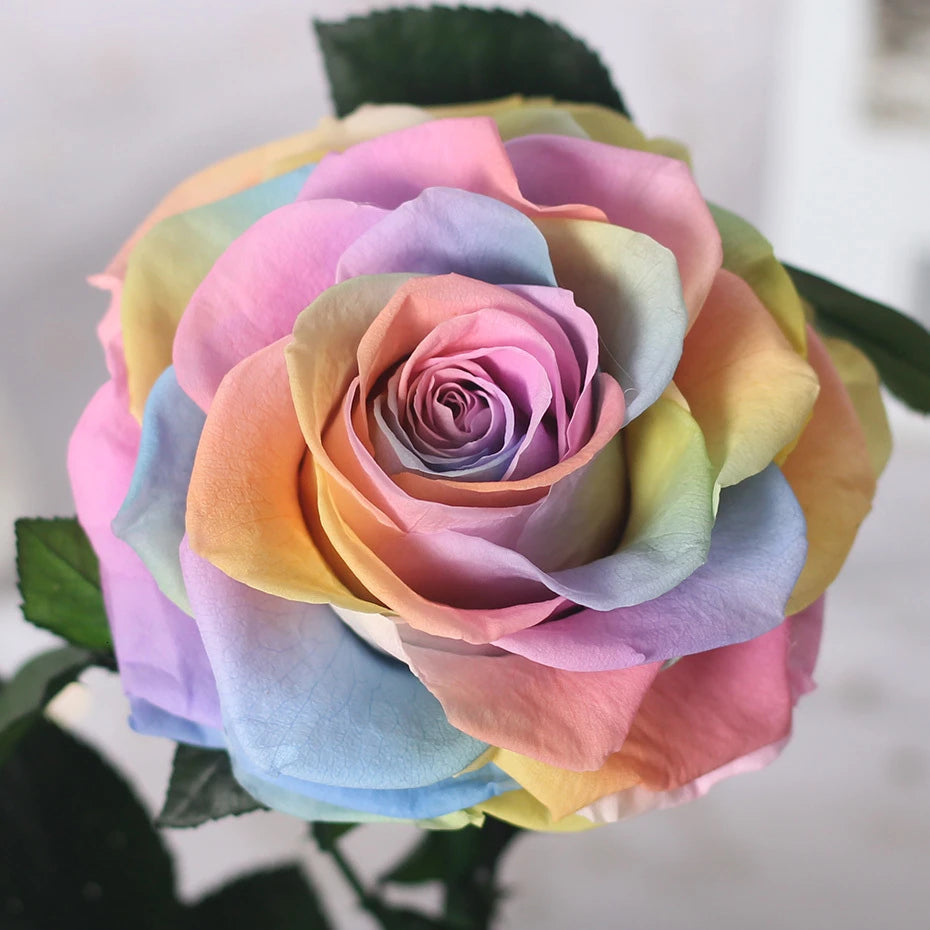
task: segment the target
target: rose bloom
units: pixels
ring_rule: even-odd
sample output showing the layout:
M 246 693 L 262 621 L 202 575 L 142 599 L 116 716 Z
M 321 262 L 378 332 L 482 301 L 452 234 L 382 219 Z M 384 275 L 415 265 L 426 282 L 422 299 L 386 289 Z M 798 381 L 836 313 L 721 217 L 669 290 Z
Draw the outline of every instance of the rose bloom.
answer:
M 229 750 L 238 781 L 266 805 L 312 820 L 411 819 L 448 827 L 480 822 L 486 813 L 536 829 L 579 829 L 699 796 L 720 778 L 769 763 L 789 738 L 794 704 L 812 685 L 825 589 L 837 574 L 869 505 L 890 444 L 873 368 L 851 345 L 824 342 L 806 325 L 803 305 L 768 243 L 746 222 L 703 201 L 679 145 L 646 138 L 625 118 L 603 108 L 518 99 L 433 111 L 375 106 L 218 164 L 181 185 L 160 204 L 95 283 L 113 296 L 100 330 L 111 377 L 92 400 L 72 437 L 69 462 L 79 517 L 100 558 L 102 583 L 133 727 L 142 732 Z

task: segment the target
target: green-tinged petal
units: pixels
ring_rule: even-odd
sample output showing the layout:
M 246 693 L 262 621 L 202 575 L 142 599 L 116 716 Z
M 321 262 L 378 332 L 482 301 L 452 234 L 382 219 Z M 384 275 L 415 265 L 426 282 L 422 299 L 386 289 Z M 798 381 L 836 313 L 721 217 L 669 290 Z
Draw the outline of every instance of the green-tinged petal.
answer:
M 747 282 L 772 315 L 791 345 L 802 355 L 806 356 L 805 317 L 801 301 L 788 273 L 775 256 L 771 244 L 749 222 L 717 205 L 708 204 L 722 238 L 724 253 L 723 267 L 737 275 Z
M 260 184 L 229 197 L 162 220 L 143 237 L 129 256 L 121 308 L 122 327 L 132 414 L 140 421 L 150 389 L 161 374 L 171 363 L 175 331 L 190 298 L 216 260 L 231 242 L 262 216 L 294 199 L 305 181 L 309 169 L 301 169 Z
M 762 471 L 782 449 L 794 441 L 806 423 L 818 392 L 818 380 L 813 370 L 791 346 L 746 282 L 729 272 L 721 270 L 697 320 L 685 339 L 684 353 L 674 378 L 705 435 L 710 459 L 719 470 L 718 483 L 725 488 Z

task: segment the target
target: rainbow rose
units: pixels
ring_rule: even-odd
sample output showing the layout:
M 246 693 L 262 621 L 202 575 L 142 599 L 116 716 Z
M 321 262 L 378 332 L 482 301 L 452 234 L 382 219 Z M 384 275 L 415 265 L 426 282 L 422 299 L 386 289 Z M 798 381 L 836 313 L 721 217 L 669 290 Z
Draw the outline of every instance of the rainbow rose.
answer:
M 97 552 L 122 680 L 137 730 L 229 750 L 236 778 L 267 805 L 313 820 L 415 819 L 454 826 L 492 815 L 536 829 L 576 829 L 698 796 L 719 778 L 770 762 L 789 738 L 794 703 L 811 685 L 825 589 L 837 574 L 870 503 L 889 442 L 873 369 L 851 345 L 823 342 L 806 324 L 803 304 L 767 242 L 744 221 L 704 202 L 678 145 L 646 138 L 625 118 L 604 108 L 515 99 L 463 108 L 372 107 L 222 163 L 185 183 L 164 201 L 96 282 L 113 296 L 100 331 L 112 377 L 90 403 L 73 436 L 69 462 L 79 517 Z

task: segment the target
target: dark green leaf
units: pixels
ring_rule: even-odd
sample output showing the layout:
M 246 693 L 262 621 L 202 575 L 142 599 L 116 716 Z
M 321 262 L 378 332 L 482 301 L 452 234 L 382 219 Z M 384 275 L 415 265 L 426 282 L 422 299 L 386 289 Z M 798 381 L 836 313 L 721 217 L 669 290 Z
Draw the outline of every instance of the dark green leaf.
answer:
M 20 742 L 0 773 L 0 925 L 6 930 L 175 930 L 183 925 L 183 912 L 175 897 L 171 862 L 147 815 L 125 782 L 90 748 L 45 721 L 38 722 Z
M 813 307 L 815 312 L 815 326 L 826 335 L 842 338 L 854 344 L 871 359 L 885 385 L 906 404 L 923 413 L 930 413 L 930 333 L 914 320 L 883 304 L 849 291 L 834 283 L 792 266 L 786 265 L 798 291 Z
M 323 852 L 329 852 L 341 837 L 359 825 L 351 822 L 344 823 L 328 822 L 315 822 L 310 825 L 311 832 L 315 841 Z
M 88 667 L 93 663 L 93 655 L 87 650 L 69 646 L 42 653 L 24 664 L 0 692 L 0 766 L 4 763 L 15 745 L 42 715 L 45 707 L 65 686 L 73 681 Z
M 488 817 L 482 828 L 468 827 L 458 831 L 437 831 L 426 833 L 404 860 L 379 880 L 383 883 L 417 884 L 430 881 L 441 881 L 445 887 L 445 926 L 468 930 L 481 930 L 489 925 L 501 894 L 496 878 L 498 862 L 511 841 L 521 833 L 520 829 Z
M 191 909 L 192 926 L 200 930 L 328 930 L 331 925 L 325 916 L 317 897 L 307 878 L 297 866 L 291 866 L 244 876 L 202 900 Z
M 17 562 L 23 614 L 31 623 L 54 632 L 74 644 L 97 650 L 108 651 L 113 649 L 101 591 L 97 558 L 83 530 L 74 518 L 24 519 L 16 521 Z
M 433 7 L 428 9 L 390 9 L 334 23 L 314 22 L 337 114 L 343 116 L 364 103 L 407 103 L 423 106 L 491 100 L 514 94 L 551 97 L 566 102 L 598 103 L 630 116 L 599 57 L 566 30 L 531 13 L 517 14 L 501 10 Z
M 179 744 L 175 753 L 172 772 L 164 805 L 157 822 L 163 827 L 190 827 L 230 815 L 237 815 L 264 808 L 262 804 L 249 795 L 234 778 L 228 754 L 223 750 L 201 748 Z

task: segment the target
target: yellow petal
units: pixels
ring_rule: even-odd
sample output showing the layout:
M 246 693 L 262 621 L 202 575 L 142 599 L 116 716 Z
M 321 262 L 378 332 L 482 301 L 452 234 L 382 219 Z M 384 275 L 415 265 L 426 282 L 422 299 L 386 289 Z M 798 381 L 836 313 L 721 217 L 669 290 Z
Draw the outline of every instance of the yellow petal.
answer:
M 874 366 L 865 354 L 845 340 L 831 338 L 824 340 L 825 345 L 855 408 L 859 420 L 863 428 L 871 462 L 876 477 L 880 476 L 888 461 L 892 450 L 892 437 L 880 389 L 880 379 Z
M 808 360 L 819 377 L 821 388 L 811 419 L 782 468 L 803 509 L 807 524 L 808 550 L 807 560 L 787 607 L 786 614 L 796 613 L 813 603 L 836 577 L 850 549 L 859 526 L 870 508 L 875 489 L 875 476 L 865 435 L 854 406 L 823 344 L 814 331 L 808 329 Z
M 731 272 L 721 271 L 692 329 L 685 338 L 684 351 L 674 378 L 705 435 L 709 456 L 719 472 L 717 481 L 724 488 L 762 471 L 784 447 L 798 436 L 808 419 L 818 392 L 818 380 L 812 369 L 791 347 L 766 309 L 744 281 Z
M 480 803 L 476 809 L 525 829 L 547 832 L 577 832 L 591 829 L 599 825 L 581 816 L 573 815 L 557 821 L 553 819 L 547 808 L 526 791 L 511 791 Z
M 750 224 L 738 216 L 716 205 L 708 204 L 721 235 L 724 253 L 723 267 L 736 274 L 747 282 L 774 318 L 790 343 L 803 357 L 806 353 L 805 316 L 801 301 L 787 271 L 775 257 L 771 244 Z

